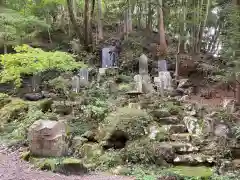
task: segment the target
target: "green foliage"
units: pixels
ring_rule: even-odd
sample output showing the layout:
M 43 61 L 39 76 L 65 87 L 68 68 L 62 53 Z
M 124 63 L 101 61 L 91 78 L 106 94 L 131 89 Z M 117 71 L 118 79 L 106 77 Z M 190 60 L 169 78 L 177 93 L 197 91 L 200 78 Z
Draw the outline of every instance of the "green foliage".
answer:
M 26 40 L 30 40 L 34 37 L 40 32 L 47 29 L 49 27 L 45 22 L 40 20 L 36 17 L 32 16 L 26 16 L 22 15 L 16 11 L 13 10 L 0 7 L 0 25 L 1 23 L 0 30 L 0 46 L 4 45 L 2 44 L 9 45 L 16 45 L 25 41 Z
M 234 134 L 237 139 L 240 140 L 240 126 L 238 125 L 237 125 L 232 129 L 234 130 Z
M 110 113 L 103 122 L 104 130 L 109 133 L 110 136 L 114 131 L 115 131 L 119 130 L 125 132 L 128 136 L 130 141 L 131 140 L 137 139 L 145 135 L 145 129 L 148 125 L 151 120 L 151 118 L 148 114 L 148 113 L 143 110 L 136 109 L 132 109 L 124 107 L 125 108 L 120 108 L 115 112 Z
M 88 102 L 84 105 L 83 105 L 81 109 L 82 109 L 86 118 L 90 120 L 94 120 L 96 122 L 100 122 L 106 117 L 109 112 L 109 105 L 108 98 L 109 94 L 107 90 L 101 86 L 99 87 L 93 87 L 89 90 L 87 91 L 85 96 L 87 101 Z
M 101 170 L 109 170 L 109 169 L 117 166 L 118 165 L 124 164 L 123 163 L 123 161 L 121 157 L 120 152 L 117 152 L 113 150 L 111 150 L 104 153 L 104 154 L 100 156 L 96 159 L 96 163 L 97 167 Z
M 42 50 L 37 48 L 33 48 L 27 45 L 22 45 L 24 46 L 19 46 L 15 47 L 15 49 L 17 53 L 15 54 L 9 54 L 1 55 L 1 63 L 4 67 L 4 70 L 0 73 L 1 81 L 1 82 L 5 82 L 14 81 L 14 82 L 17 88 L 21 85 L 21 75 L 31 74 L 35 74 L 46 71 L 46 70 L 51 69 L 56 69 L 62 71 L 68 71 L 79 68 L 85 66 L 83 63 L 77 63 L 72 56 L 64 52 L 58 52 L 60 51 L 52 52 L 46 52 Z

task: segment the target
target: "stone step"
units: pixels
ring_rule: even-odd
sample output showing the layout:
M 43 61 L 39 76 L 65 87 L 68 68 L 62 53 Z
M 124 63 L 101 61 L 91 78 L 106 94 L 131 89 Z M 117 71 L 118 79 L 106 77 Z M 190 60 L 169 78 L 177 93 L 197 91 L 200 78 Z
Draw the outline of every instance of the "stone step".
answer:
M 180 123 L 180 119 L 176 116 L 168 116 L 170 117 L 165 117 L 159 118 L 156 120 L 157 122 L 163 125 L 165 124 L 166 125 L 175 125 Z
M 186 129 L 185 125 L 181 124 L 178 124 L 174 125 L 162 125 L 163 128 L 170 134 L 183 133 L 187 132 L 187 127 Z
M 190 142 L 195 140 L 199 138 L 198 137 L 196 134 L 186 133 L 178 133 L 174 134 L 171 134 L 170 136 L 170 140 L 173 141 L 186 142 Z
M 179 154 L 183 154 L 197 152 L 199 151 L 199 147 L 195 146 L 193 146 L 193 145 L 189 143 L 179 142 L 162 142 L 161 141 L 160 146 L 166 147 L 169 146 L 167 147 L 172 147 L 175 153 Z
M 214 157 L 213 156 L 209 156 L 201 154 L 187 154 L 183 155 L 177 155 L 173 161 L 174 164 L 179 165 L 214 165 L 212 164 L 216 163 L 216 161 Z

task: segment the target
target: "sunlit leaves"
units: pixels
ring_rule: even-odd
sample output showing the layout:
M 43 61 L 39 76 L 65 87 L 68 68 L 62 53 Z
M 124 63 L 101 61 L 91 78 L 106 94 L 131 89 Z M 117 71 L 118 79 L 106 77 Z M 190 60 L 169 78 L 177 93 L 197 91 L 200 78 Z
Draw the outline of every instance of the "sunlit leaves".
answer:
M 15 49 L 17 53 L 15 54 L 7 54 L 0 56 L 1 58 L 1 63 L 4 67 L 4 70 L 0 73 L 1 81 L 2 82 L 14 81 L 16 85 L 16 86 L 20 86 L 21 82 L 21 75 L 26 74 L 32 74 L 42 72 L 47 70 L 48 69 L 57 69 L 61 71 L 68 71 L 86 66 L 82 63 L 77 63 L 71 55 L 64 52 L 57 51 L 53 52 L 46 52 L 42 50 L 37 48 L 33 48 L 27 45 L 22 45 L 24 46 L 17 46 Z

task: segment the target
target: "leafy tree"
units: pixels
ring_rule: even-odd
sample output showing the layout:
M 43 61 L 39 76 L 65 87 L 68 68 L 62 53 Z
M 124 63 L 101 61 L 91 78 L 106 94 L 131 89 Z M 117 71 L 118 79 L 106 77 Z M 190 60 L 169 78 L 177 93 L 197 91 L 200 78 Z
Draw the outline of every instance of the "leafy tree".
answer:
M 46 71 L 46 70 L 51 69 L 56 69 L 62 71 L 68 71 L 80 68 L 81 67 L 87 67 L 83 63 L 79 63 L 75 61 L 73 56 L 64 52 L 57 51 L 53 52 L 46 52 L 42 50 L 37 48 L 33 48 L 27 45 L 22 45 L 24 46 L 16 46 L 14 50 L 18 53 L 12 54 L 7 54 L 0 56 L 1 58 L 1 64 L 2 64 L 4 68 L 2 72 L 0 74 L 1 82 L 3 82 L 14 81 L 17 88 L 21 85 L 21 76 L 25 74 L 35 74 Z
M 46 30 L 49 26 L 44 22 L 33 16 L 25 16 L 13 10 L 1 7 L 0 8 L 0 25 L 1 23 L 0 30 L 0 46 L 4 46 L 4 52 L 7 53 L 7 46 L 10 45 L 16 45 L 21 44 L 26 41 L 33 40 L 31 39 L 37 35 L 37 34 L 43 30 Z

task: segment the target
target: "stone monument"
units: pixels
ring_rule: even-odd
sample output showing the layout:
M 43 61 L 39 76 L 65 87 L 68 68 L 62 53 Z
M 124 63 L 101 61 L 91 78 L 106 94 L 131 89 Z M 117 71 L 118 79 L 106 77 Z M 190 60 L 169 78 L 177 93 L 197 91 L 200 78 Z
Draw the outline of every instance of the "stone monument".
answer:
M 66 140 L 67 132 L 67 128 L 65 123 L 61 121 L 42 120 L 38 120 L 31 125 L 29 129 L 28 136 L 29 144 L 29 148 L 32 155 L 48 157 L 50 156 L 55 157 L 63 156 L 66 155 L 67 151 L 67 144 Z

